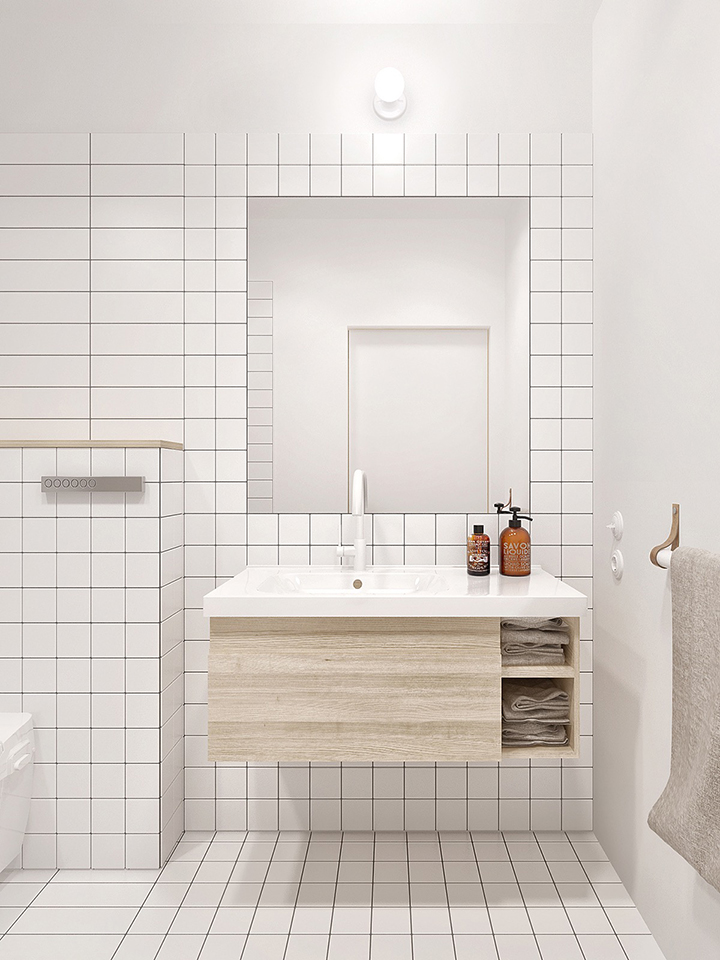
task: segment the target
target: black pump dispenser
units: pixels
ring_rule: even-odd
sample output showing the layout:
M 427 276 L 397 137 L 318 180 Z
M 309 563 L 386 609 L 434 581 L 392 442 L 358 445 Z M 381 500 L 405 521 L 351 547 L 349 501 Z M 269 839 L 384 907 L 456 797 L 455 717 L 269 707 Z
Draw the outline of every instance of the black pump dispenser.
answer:
M 525 520 L 532 521 L 533 518 L 528 515 L 522 515 L 518 512 L 523 508 L 517 507 L 511 507 L 507 512 L 513 514 L 509 522 L 509 527 L 514 528 L 522 527 L 521 520 Z
M 513 528 L 522 527 L 521 520 L 525 520 L 532 521 L 532 517 L 528 515 L 524 515 L 520 514 L 521 507 L 512 506 L 505 510 L 505 505 L 501 503 L 495 503 L 494 506 L 498 515 L 504 514 L 507 515 L 512 515 L 508 525 Z

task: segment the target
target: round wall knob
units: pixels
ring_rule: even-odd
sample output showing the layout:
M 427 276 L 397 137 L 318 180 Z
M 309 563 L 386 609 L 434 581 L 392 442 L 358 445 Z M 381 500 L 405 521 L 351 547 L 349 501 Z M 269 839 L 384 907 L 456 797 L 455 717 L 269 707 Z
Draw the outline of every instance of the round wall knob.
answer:
M 614 550 L 611 556 L 610 561 L 611 570 L 614 578 L 619 582 L 622 578 L 624 570 L 624 558 L 620 550 Z
M 611 521 L 606 527 L 612 532 L 614 538 L 619 541 L 623 536 L 624 523 L 622 515 L 619 511 L 614 511 Z

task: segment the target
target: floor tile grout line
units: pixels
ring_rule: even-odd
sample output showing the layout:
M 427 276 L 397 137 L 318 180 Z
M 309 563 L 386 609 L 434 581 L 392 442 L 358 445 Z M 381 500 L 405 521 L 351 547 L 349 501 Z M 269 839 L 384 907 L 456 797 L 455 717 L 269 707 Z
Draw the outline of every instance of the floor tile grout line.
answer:
M 253 910 L 253 915 L 251 919 L 247 934 L 239 960 L 244 956 L 255 919 L 256 918 L 259 905 L 264 890 L 271 864 L 275 854 L 281 831 L 277 831 L 272 851 L 268 859 L 268 863 L 264 878 L 261 885 L 256 904 Z M 249 835 L 251 831 L 248 831 L 248 837 Z
M 443 846 L 443 842 L 439 834 L 438 840 L 440 851 L 440 863 L 443 875 L 443 884 L 447 905 L 448 920 L 450 928 L 451 941 L 453 952 L 453 957 L 457 960 L 457 951 L 455 942 L 452 918 L 452 913 L 450 907 L 450 898 L 448 893 Z M 468 841 L 472 846 L 472 838 L 468 830 Z M 474 846 L 473 848 L 473 856 L 474 854 Z
M 164 865 L 159 868 L 157 877 L 156 877 L 142 902 L 138 908 L 132 920 L 126 929 L 120 941 L 111 956 L 110 960 L 117 954 L 128 935 L 129 931 L 139 915 L 141 911 L 146 904 L 162 875 L 164 868 L 170 861 L 172 853 Z M 182 839 L 182 834 L 180 839 L 173 849 L 173 853 L 178 844 Z
M 163 936 L 154 957 L 157 958 L 162 950 L 169 934 L 169 932 L 189 892 L 192 888 L 200 868 L 209 849 L 212 842 L 212 837 L 210 841 L 194 841 L 203 843 L 207 842 L 207 848 L 204 853 L 202 858 L 197 863 L 197 867 L 180 902 L 176 908 L 175 913 Z M 214 837 L 217 833 L 212 830 Z
M 515 880 L 523 905 L 538 952 L 538 956 L 542 958 L 542 953 L 535 930 L 532 923 L 523 891 L 515 869 L 515 865 L 511 855 L 507 840 L 505 836 L 505 832 L 501 832 L 502 840 L 505 847 Z
M 412 882 L 410 872 L 410 857 L 408 832 L 406 829 L 405 834 L 406 857 L 407 863 L 408 891 L 408 907 L 409 929 L 411 960 L 414 960 L 415 954 L 413 935 L 412 893 Z
M 0 935 L 0 941 L 8 934 L 11 933 L 12 929 L 25 913 L 33 904 L 40 895 L 52 881 L 58 873 L 59 868 L 54 868 L 52 876 L 46 880 L 29 903 L 24 906 L 19 914 L 5 932 Z
M 605 916 L 613 931 L 614 935 L 618 941 L 626 957 L 628 957 L 627 952 L 610 918 L 607 914 L 605 906 L 600 899 L 595 890 L 595 887 L 593 883 L 590 879 L 585 868 L 583 861 L 575 848 L 575 844 L 568 835 L 567 838 L 572 847 L 575 854 L 578 858 L 580 865 L 598 900 Z M 620 882 L 624 889 L 624 885 Z M 610 862 L 608 859 L 606 862 Z
M 328 941 L 326 947 L 326 960 L 328 960 L 330 953 L 332 937 L 333 935 L 332 930 L 334 919 L 335 904 L 337 897 L 337 876 L 339 875 L 340 855 L 338 857 L 338 872 L 336 875 L 336 880 L 333 891 L 333 903 L 331 907 L 330 920 L 328 931 Z M 309 835 L 309 840 L 308 847 L 305 858 L 305 864 L 307 862 L 310 846 L 312 842 L 312 830 Z M 304 875 L 305 865 L 304 865 L 301 877 L 301 884 L 302 882 L 302 876 Z
M 556 882 L 549 865 L 553 861 L 548 861 L 540 841 L 537 837 L 537 833 L 542 831 L 533 831 L 533 835 L 538 846 L 544 864 L 549 874 L 554 888 L 557 894 L 564 912 L 584 960 L 587 960 L 585 952 L 573 925 L 565 903 L 561 895 Z M 562 835 L 569 842 L 566 831 L 561 831 Z
M 484 887 L 484 883 L 480 866 L 481 862 L 478 857 L 478 853 L 475 840 L 472 831 L 470 831 L 470 840 L 478 872 L 480 886 L 483 896 L 483 900 L 487 914 L 491 934 L 493 938 L 493 942 L 496 952 L 499 956 L 492 917 L 488 903 Z
M 243 849 L 247 840 L 248 835 L 246 831 L 245 837 L 240 843 L 240 848 L 233 863 L 233 865 L 220 897 L 211 921 L 200 948 L 198 952 L 198 957 L 202 953 L 210 933 L 213 924 L 218 914 L 222 900 L 232 879 L 232 875 L 239 861 Z M 217 841 L 218 834 L 216 830 L 213 840 L 208 848 L 207 854 L 212 848 L 212 843 Z M 212 861 L 207 862 L 222 862 L 224 861 Z M 203 863 L 206 861 L 203 858 Z
M 304 872 L 310 846 L 310 836 L 309 834 L 305 847 L 305 853 L 303 859 L 303 865 L 300 874 L 300 878 L 294 904 L 288 932 L 288 937 L 283 954 L 283 960 L 285 959 L 292 934 L 292 930 L 299 900 L 302 883 L 302 876 Z M 281 831 L 279 831 L 278 843 L 280 841 Z M 328 944 L 329 942 L 329 930 L 328 932 Z

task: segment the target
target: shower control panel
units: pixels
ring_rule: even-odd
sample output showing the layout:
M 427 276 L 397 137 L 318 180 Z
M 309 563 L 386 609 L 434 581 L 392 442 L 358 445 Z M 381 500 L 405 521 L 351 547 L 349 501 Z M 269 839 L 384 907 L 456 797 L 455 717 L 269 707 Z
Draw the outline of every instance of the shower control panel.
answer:
M 94 477 L 66 476 L 44 476 L 41 480 L 41 489 L 46 493 L 55 493 L 65 491 L 143 493 L 145 481 L 144 476 L 98 476 Z

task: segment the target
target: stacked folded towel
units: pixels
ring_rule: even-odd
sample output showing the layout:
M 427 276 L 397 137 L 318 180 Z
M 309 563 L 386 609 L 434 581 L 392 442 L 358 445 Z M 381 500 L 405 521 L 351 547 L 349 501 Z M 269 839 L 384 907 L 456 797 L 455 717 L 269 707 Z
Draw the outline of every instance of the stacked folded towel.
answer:
M 565 663 L 564 646 L 569 643 L 569 625 L 560 618 L 524 618 L 522 619 L 501 621 L 501 646 L 502 660 L 504 664 L 556 665 Z
M 567 733 L 564 725 L 569 723 L 569 695 L 549 679 L 516 680 L 504 679 L 503 684 L 502 707 L 502 742 L 507 745 L 518 744 L 546 744 L 561 745 L 567 743 Z

